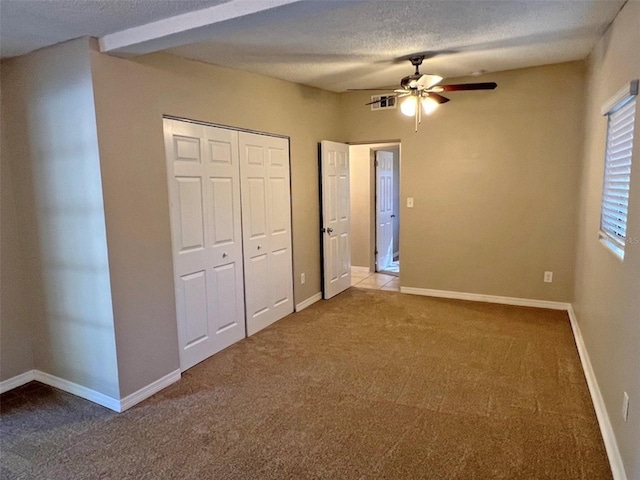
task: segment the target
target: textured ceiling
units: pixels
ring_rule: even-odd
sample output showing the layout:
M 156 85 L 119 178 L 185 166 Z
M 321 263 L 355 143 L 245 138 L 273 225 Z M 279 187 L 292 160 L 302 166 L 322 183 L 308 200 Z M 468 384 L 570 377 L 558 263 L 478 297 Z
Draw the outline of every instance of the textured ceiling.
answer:
M 332 8 L 313 11 L 309 4 L 327 2 L 307 2 L 282 8 L 280 19 L 274 15 L 258 18 L 250 24 L 238 24 L 238 28 L 220 32 L 208 41 L 170 49 L 175 54 L 203 61 L 255 72 L 336 91 L 385 85 L 397 84 L 402 76 L 413 73 L 409 61 L 398 64 L 392 60 L 413 53 L 426 51 L 440 54 L 425 62 L 422 71 L 449 77 L 467 75 L 478 70 L 495 71 L 581 59 L 586 56 L 622 6 L 623 1 L 558 1 L 532 0 L 506 1 L 500 0 L 462 1 L 424 0 L 420 1 L 403 1 L 331 2 Z M 311 11 L 304 16 L 304 9 Z
M 174 26 L 189 23 L 181 20 L 173 23 L 171 32 L 163 21 L 137 29 L 146 35 L 145 40 L 118 50 L 118 54 L 133 54 L 166 49 L 176 55 L 336 91 L 397 84 L 400 78 L 412 72 L 409 61 L 393 62 L 412 53 L 427 52 L 433 57 L 425 61 L 422 71 L 449 77 L 467 75 L 476 71 L 495 71 L 582 59 L 586 56 L 625 2 L 621 0 L 446 0 L 401 1 L 309 0 L 269 8 L 197 28 L 187 25 L 177 34 Z M 0 0 L 0 38 L 3 56 L 19 54 L 35 48 L 84 35 L 103 36 L 110 33 L 117 38 L 129 38 L 137 31 L 134 27 L 176 14 L 220 4 L 219 9 L 262 3 L 243 0 L 48 0 Z M 127 29 L 126 36 L 118 37 L 119 32 Z
M 225 3 L 230 0 L 0 0 L 0 54 L 2 58 L 21 55 L 40 48 L 84 36 L 100 37 L 104 35 L 189 11 L 196 10 L 219 4 Z

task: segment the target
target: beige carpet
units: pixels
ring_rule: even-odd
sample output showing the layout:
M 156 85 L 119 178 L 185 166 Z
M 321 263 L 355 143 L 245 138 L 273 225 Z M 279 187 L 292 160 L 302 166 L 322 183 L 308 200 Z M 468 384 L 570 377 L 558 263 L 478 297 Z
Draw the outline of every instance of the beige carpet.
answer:
M 1 435 L 2 478 L 73 479 L 596 479 L 612 478 L 566 313 L 554 311 L 437 299 L 353 288 L 329 301 L 322 301 L 233 346 L 186 372 L 181 381 L 121 415 L 35 382 L 1 396 Z

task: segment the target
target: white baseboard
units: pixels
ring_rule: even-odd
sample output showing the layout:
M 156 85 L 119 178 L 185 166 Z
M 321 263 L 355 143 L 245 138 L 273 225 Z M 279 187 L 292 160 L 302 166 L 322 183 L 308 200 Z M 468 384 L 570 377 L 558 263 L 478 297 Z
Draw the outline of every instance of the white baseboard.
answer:
M 295 309 L 296 313 L 308 307 L 314 303 L 322 299 L 322 292 L 318 292 L 312 296 L 296 305 Z
M 120 402 L 120 413 L 130 408 L 172 384 L 181 379 L 181 373 L 180 368 L 170 373 L 122 399 Z
M 573 307 L 571 305 L 567 309 L 577 348 L 592 400 L 611 467 L 614 480 L 627 480 L 625 469 L 605 404 L 589 357 Z
M 463 300 L 502 304 L 518 306 L 522 306 L 542 308 L 558 310 L 568 310 L 571 305 L 570 303 L 520 298 L 458 292 L 410 287 L 401 286 L 400 291 L 403 293 L 442 298 L 457 299 Z
M 38 370 L 31 370 L 11 378 L 0 383 L 0 393 L 4 393 L 32 381 L 37 381 L 88 400 L 120 413 L 130 408 L 175 382 L 181 378 L 181 371 L 178 369 L 155 381 L 121 400 L 106 395 L 75 383 Z
M 45 384 L 59 389 L 103 406 L 117 412 L 120 412 L 120 401 L 117 399 L 96 391 L 75 383 L 35 369 L 35 380 Z
M 28 371 L 8 379 L 4 381 L 0 382 L 0 394 L 4 393 L 18 387 L 35 380 L 35 370 L 30 370 Z

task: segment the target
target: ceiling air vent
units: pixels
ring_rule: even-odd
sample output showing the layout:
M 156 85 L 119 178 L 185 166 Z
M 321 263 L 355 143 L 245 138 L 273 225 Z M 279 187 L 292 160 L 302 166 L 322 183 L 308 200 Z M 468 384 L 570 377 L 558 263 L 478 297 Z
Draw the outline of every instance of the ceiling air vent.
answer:
M 396 97 L 392 95 L 372 95 L 371 98 L 372 102 L 376 102 L 371 104 L 371 110 L 379 110 L 396 109 Z

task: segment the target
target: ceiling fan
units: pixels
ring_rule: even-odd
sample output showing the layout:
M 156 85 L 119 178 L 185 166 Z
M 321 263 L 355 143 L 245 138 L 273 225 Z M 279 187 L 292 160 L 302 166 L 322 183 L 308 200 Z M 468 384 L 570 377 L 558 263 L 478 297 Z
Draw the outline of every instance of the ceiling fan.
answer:
M 415 69 L 415 74 L 403 77 L 400 83 L 400 88 L 380 99 L 367 103 L 369 105 L 379 103 L 389 98 L 400 98 L 407 97 L 401 104 L 401 110 L 404 115 L 415 117 L 415 131 L 417 132 L 423 112 L 428 115 L 437 109 L 439 105 L 451 100 L 441 95 L 440 92 L 446 92 L 476 90 L 494 90 L 498 85 L 494 82 L 487 82 L 460 84 L 438 85 L 444 78 L 438 75 L 420 73 L 419 68 L 425 58 L 424 54 L 408 58 Z M 384 88 L 364 89 L 359 90 L 386 90 Z

